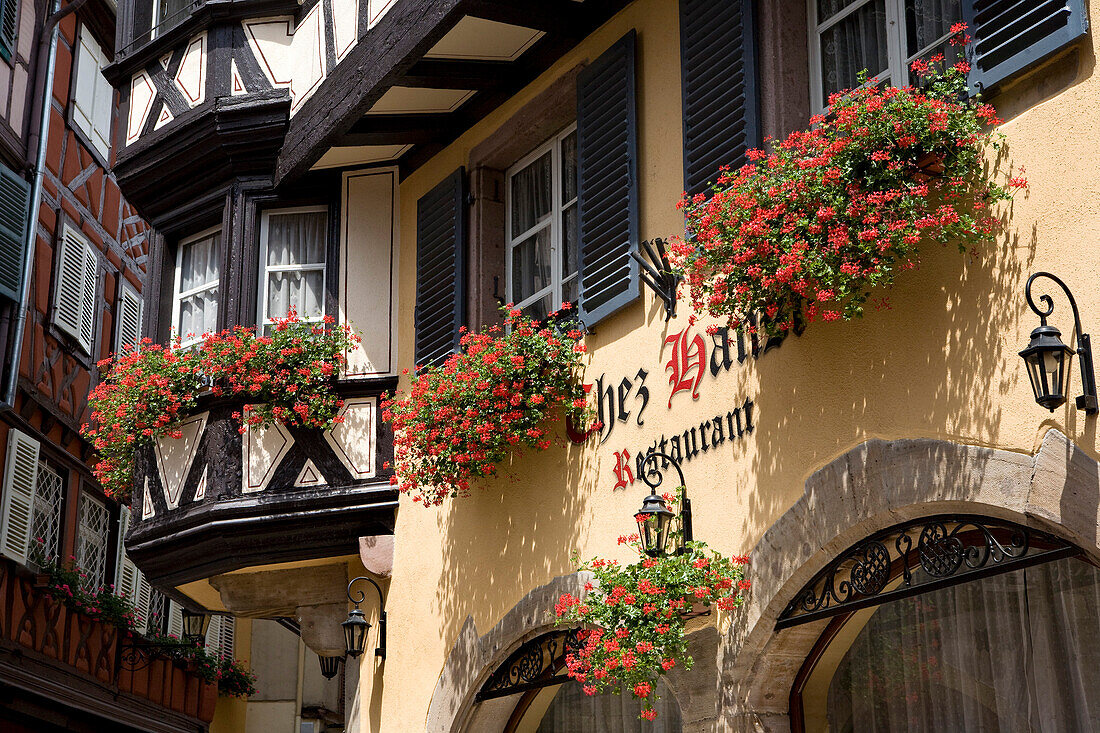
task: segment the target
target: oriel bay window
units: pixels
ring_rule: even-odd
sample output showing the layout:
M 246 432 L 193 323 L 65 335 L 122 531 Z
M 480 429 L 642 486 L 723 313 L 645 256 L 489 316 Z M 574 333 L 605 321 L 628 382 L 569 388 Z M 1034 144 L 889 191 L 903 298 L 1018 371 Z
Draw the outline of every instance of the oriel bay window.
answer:
M 178 338 L 182 346 L 198 343 L 204 334 L 218 331 L 218 304 L 222 259 L 221 230 L 213 229 L 182 241 L 177 248 L 172 322 L 173 326 L 173 338 Z
M 322 206 L 267 211 L 263 213 L 260 228 L 260 258 L 261 268 L 258 322 L 265 328 L 273 324 L 273 319 L 286 317 L 292 309 L 304 321 L 320 321 L 325 315 L 325 289 L 328 210 Z
M 509 171 L 507 185 L 507 211 L 508 251 L 506 263 L 509 301 L 532 317 L 542 319 L 566 302 L 576 303 L 578 295 L 577 260 L 578 247 L 577 194 L 577 126 L 572 125 L 521 161 Z

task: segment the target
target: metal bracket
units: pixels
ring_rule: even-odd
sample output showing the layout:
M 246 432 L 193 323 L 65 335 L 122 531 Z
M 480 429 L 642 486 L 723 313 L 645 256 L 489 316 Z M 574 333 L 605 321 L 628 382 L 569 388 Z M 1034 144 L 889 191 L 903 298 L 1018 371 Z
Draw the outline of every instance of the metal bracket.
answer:
M 676 316 L 677 289 L 683 277 L 673 271 L 667 253 L 664 239 L 658 238 L 651 241 L 639 242 L 639 251 L 629 254 L 641 266 L 640 277 L 664 303 L 666 322 Z M 641 251 L 647 256 L 642 256 Z

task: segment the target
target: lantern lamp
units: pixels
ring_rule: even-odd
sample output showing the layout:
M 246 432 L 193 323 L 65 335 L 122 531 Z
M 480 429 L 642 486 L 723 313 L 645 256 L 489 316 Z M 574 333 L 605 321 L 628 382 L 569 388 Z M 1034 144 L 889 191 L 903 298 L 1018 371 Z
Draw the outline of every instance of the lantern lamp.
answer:
M 367 634 L 371 626 L 358 606 L 366 599 L 363 590 L 358 590 L 354 596 L 351 589 L 358 581 L 367 581 L 377 590 L 380 601 L 380 610 L 378 640 L 378 645 L 374 654 L 384 660 L 386 656 L 386 625 L 387 617 L 384 608 L 384 599 L 380 586 L 372 579 L 366 576 L 361 576 L 353 579 L 349 584 L 347 591 L 348 598 L 355 606 L 349 613 L 348 617 L 342 624 L 346 643 L 345 648 L 346 654 L 354 658 L 360 656 L 365 650 Z
M 319 656 L 319 660 L 322 676 L 326 679 L 331 680 L 338 674 L 340 665 L 344 661 L 344 657 L 340 656 Z
M 1083 392 L 1076 400 L 1076 407 L 1085 411 L 1086 415 L 1095 415 L 1098 411 L 1098 405 L 1092 357 L 1090 336 L 1082 331 L 1078 309 L 1074 298 L 1067 286 L 1057 277 L 1047 272 L 1038 272 L 1030 275 L 1025 288 L 1025 295 L 1028 305 L 1040 318 L 1040 325 L 1032 331 L 1029 345 L 1019 353 L 1024 360 L 1036 402 L 1052 412 L 1066 402 L 1068 390 L 1070 360 L 1074 350 L 1061 341 L 1061 332 L 1055 327 L 1047 323 L 1047 319 L 1054 311 L 1053 299 L 1045 293 L 1038 298 L 1044 307 L 1037 306 L 1031 293 L 1035 279 L 1045 277 L 1060 286 L 1070 303 L 1074 318 L 1074 326 L 1080 367 Z
M 634 514 L 639 527 L 639 536 L 644 552 L 651 557 L 657 557 L 665 553 L 667 546 L 669 534 L 675 514 L 667 508 L 665 500 L 654 491 L 646 497 L 641 508 Z
M 182 634 L 185 639 L 196 644 L 203 644 L 210 621 L 210 615 L 203 613 L 194 613 L 184 607 L 181 608 L 182 626 Z

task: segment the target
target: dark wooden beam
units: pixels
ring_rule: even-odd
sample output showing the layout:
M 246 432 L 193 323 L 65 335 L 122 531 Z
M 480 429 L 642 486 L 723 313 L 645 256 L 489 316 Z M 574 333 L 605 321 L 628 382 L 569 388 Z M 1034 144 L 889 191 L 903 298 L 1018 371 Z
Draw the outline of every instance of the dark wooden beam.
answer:
M 444 138 L 453 123 L 454 114 L 396 114 L 394 115 L 366 115 L 352 126 L 348 132 L 338 137 L 333 147 L 415 144 L 432 142 Z
M 479 90 L 494 88 L 500 85 L 517 73 L 512 62 L 502 61 L 473 61 L 450 59 L 429 59 L 425 58 L 415 63 L 398 81 L 400 86 L 431 88 Z

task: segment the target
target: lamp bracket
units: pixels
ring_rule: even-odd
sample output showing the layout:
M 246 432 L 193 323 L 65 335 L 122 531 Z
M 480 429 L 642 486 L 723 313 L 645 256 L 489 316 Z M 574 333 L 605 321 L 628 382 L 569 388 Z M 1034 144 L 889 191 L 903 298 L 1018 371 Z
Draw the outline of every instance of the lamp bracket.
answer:
M 652 492 L 656 493 L 664 481 L 664 474 L 663 470 L 671 466 L 675 471 L 679 479 L 678 487 L 681 491 L 680 519 L 684 543 L 693 541 L 691 502 L 687 494 L 686 483 L 682 469 L 678 461 L 663 452 L 654 451 L 648 453 L 641 463 L 639 470 L 639 475 Z
M 630 251 L 630 256 L 641 266 L 640 277 L 654 292 L 664 304 L 666 322 L 676 316 L 677 289 L 683 277 L 673 271 L 663 239 L 657 238 L 651 241 L 643 241 L 639 243 L 638 251 Z
M 349 582 L 347 590 L 347 598 L 358 608 L 365 599 L 365 593 L 360 589 L 353 595 L 352 588 L 358 581 L 368 581 L 376 590 L 380 599 L 379 634 L 379 640 L 375 655 L 384 660 L 386 656 L 386 630 L 387 616 L 384 604 L 384 596 L 381 588 L 377 582 L 368 576 L 358 576 Z
M 1039 300 L 1043 305 L 1042 309 L 1036 303 L 1032 293 L 1033 283 L 1040 278 L 1047 278 L 1059 286 L 1066 296 L 1072 309 L 1076 342 L 1076 353 L 1079 355 L 1083 392 L 1076 400 L 1076 407 L 1085 411 L 1086 415 L 1094 415 L 1100 412 L 1100 404 L 1097 394 L 1090 336 L 1083 332 L 1077 303 L 1068 286 L 1058 277 L 1048 272 L 1040 271 L 1034 273 L 1028 278 L 1025 288 L 1025 297 L 1029 307 L 1041 318 L 1041 325 L 1047 325 L 1046 320 L 1054 312 L 1054 303 L 1050 295 L 1045 293 L 1039 296 Z

